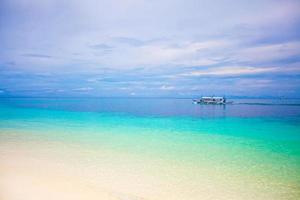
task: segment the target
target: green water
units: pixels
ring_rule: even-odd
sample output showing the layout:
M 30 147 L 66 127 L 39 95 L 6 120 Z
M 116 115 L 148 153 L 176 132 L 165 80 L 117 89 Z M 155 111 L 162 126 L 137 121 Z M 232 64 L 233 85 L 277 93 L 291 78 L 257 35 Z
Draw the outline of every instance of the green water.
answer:
M 155 171 L 164 171 L 172 173 L 172 167 L 177 166 L 173 175 L 180 171 L 187 180 L 182 181 L 197 182 L 197 174 L 201 172 L 211 174 L 218 178 L 220 176 L 222 180 L 228 179 L 228 184 L 235 181 L 240 184 L 245 180 L 246 184 L 256 184 L 257 188 L 272 188 L 289 191 L 292 187 L 291 200 L 299 195 L 300 183 L 300 128 L 298 118 L 274 118 L 262 117 L 240 118 L 235 117 L 217 118 L 169 117 L 136 116 L 124 114 L 88 112 L 76 112 L 31 108 L 23 108 L 11 107 L 2 105 L 0 116 L 0 139 L 3 143 L 17 140 L 25 142 L 31 141 L 58 141 L 62 143 L 78 145 L 81 149 L 114 151 L 114 155 L 124 154 L 135 160 L 152 165 L 150 172 L 155 176 Z

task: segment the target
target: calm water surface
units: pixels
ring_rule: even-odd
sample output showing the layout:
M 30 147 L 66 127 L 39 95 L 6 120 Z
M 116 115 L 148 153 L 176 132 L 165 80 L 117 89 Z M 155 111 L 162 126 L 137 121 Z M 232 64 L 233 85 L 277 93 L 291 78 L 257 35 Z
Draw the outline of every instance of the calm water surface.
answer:
M 300 99 L 231 99 L 228 101 L 233 101 L 233 105 L 197 105 L 193 104 L 191 99 L 171 99 L 139 98 L 59 98 L 2 98 L 0 101 L 1 105 L 23 108 L 38 108 L 69 111 L 88 112 L 96 112 L 101 113 L 105 112 L 112 113 L 123 113 L 140 116 L 170 116 L 185 116 L 205 118 L 208 117 L 300 117 Z
M 58 141 L 66 145 L 47 148 L 46 152 L 64 147 L 64 152 L 68 144 L 74 144 L 85 153 L 89 148 L 96 152 L 112 152 L 110 158 L 117 157 L 121 161 L 115 160 L 116 166 L 123 166 L 125 162 L 129 169 L 133 165 L 146 170 L 145 174 L 149 175 L 157 182 L 161 180 L 167 183 L 168 187 L 174 186 L 174 190 L 181 191 L 180 188 L 193 188 L 196 199 L 200 187 L 212 185 L 206 191 L 212 195 L 219 195 L 215 180 L 221 184 L 220 188 L 228 187 L 225 191 L 230 191 L 228 199 L 239 199 L 239 195 L 244 195 L 242 199 L 253 199 L 253 191 L 256 195 L 256 199 L 297 199 L 300 194 L 300 99 L 283 100 L 269 99 L 233 99 L 234 105 L 194 105 L 191 99 L 159 99 L 97 98 L 88 99 L 80 98 L 2 98 L 0 102 L 0 136 L 1 144 L 13 143 L 17 144 L 37 141 Z M 79 159 L 85 168 L 92 165 L 97 169 L 105 168 L 96 157 L 86 153 L 83 159 Z M 161 187 L 161 190 L 168 191 L 173 189 Z M 188 193 L 187 189 L 182 189 L 182 194 Z M 111 159 L 105 163 L 112 163 Z M 147 183 L 146 179 L 140 182 Z M 62 154 L 61 150 L 56 156 Z M 131 175 L 138 172 L 130 172 Z M 138 191 L 129 191 L 133 193 Z

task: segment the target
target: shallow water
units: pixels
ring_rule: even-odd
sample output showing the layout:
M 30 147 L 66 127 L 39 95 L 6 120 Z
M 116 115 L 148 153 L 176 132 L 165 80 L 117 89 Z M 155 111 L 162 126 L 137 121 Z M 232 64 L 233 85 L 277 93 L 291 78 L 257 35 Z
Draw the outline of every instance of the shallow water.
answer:
M 255 101 L 251 100 L 235 100 L 236 105 L 218 106 L 203 106 L 191 104 L 191 100 L 182 99 L 45 99 L 2 99 L 0 110 L 0 153 L 3 166 L 17 166 L 21 168 L 28 165 L 29 161 L 24 158 L 20 159 L 23 155 L 36 161 L 35 167 L 47 168 L 48 173 L 56 167 L 49 163 L 59 163 L 59 169 L 66 167 L 74 174 L 91 185 L 110 191 L 116 199 L 128 198 L 133 199 L 276 199 L 298 199 L 300 194 L 300 106 L 297 106 L 297 99 L 293 103 L 287 102 L 283 104 L 268 100 Z M 33 174 L 28 170 L 22 173 Z M 77 192 L 78 188 L 71 192 Z M 9 194 L 3 192 L 4 196 Z

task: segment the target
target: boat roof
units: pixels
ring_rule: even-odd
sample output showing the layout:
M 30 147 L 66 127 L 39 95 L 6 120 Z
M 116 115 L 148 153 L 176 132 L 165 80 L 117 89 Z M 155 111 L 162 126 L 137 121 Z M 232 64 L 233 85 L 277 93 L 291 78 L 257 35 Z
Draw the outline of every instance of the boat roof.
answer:
M 207 97 L 202 97 L 202 98 L 215 99 L 224 99 L 224 97 L 211 97 L 205 96 Z

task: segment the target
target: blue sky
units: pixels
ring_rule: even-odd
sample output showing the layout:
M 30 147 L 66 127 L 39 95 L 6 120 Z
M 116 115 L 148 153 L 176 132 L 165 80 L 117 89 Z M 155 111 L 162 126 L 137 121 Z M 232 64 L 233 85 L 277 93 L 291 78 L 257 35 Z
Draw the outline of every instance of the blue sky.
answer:
M 205 95 L 270 96 L 300 97 L 300 1 L 296 0 L 222 0 L 218 1 L 204 0 L 153 0 L 149 1 L 137 0 L 42 0 L 0 0 L 0 96 L 142 96 L 153 97 L 157 96 L 190 97 Z

